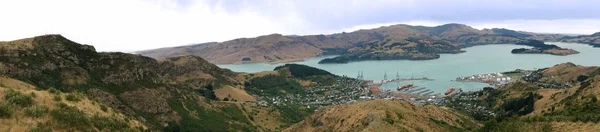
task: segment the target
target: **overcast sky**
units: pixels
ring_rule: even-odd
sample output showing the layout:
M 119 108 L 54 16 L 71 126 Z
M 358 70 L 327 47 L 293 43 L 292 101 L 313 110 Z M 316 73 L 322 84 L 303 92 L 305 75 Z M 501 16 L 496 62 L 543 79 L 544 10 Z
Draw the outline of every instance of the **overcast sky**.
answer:
M 327 34 L 345 31 L 348 32 L 364 28 L 373 28 L 381 26 L 402 23 L 414 25 L 434 26 L 446 23 L 463 23 L 479 29 L 488 28 L 501 28 L 546 33 L 588 34 L 600 31 L 600 0 L 0 0 L 0 42 L 46 34 L 60 34 L 79 43 L 94 45 L 98 51 L 119 51 L 128 52 L 140 50 L 215 41 L 219 42 L 242 37 L 253 37 L 275 33 L 287 35 Z

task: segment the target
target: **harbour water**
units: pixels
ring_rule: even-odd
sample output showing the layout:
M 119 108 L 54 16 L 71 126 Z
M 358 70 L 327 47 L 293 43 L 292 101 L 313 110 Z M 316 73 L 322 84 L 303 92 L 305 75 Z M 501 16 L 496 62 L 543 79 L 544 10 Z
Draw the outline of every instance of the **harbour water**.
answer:
M 302 62 L 294 62 L 292 63 L 302 64 L 326 70 L 337 75 L 345 75 L 351 77 L 356 77 L 359 71 L 363 71 L 364 78 L 368 80 L 382 80 L 386 72 L 388 79 L 395 79 L 397 72 L 401 78 L 420 77 L 427 77 L 435 80 L 429 81 L 423 80 L 384 84 L 382 89 L 386 89 L 394 90 L 397 86 L 401 86 L 407 83 L 411 83 L 417 86 L 426 87 L 436 93 L 442 93 L 451 87 L 461 88 L 466 91 L 477 90 L 490 85 L 481 83 L 469 82 L 459 82 L 451 81 L 458 77 L 486 73 L 491 73 L 509 71 L 517 69 L 526 69 L 530 70 L 540 68 L 549 67 L 558 64 L 568 62 L 572 62 L 579 65 L 590 66 L 600 66 L 600 62 L 597 57 L 600 57 L 600 48 L 592 48 L 591 46 L 583 44 L 561 43 L 551 43 L 548 44 L 555 44 L 561 47 L 574 49 L 582 53 L 579 54 L 566 56 L 558 56 L 543 54 L 511 54 L 511 50 L 517 48 L 527 48 L 526 46 L 510 45 L 488 45 L 465 48 L 466 53 L 456 54 L 442 54 L 440 58 L 435 60 L 421 60 L 417 61 L 403 60 L 367 61 L 354 62 L 346 64 L 317 64 L 321 59 L 335 56 L 324 56 L 309 58 Z M 277 66 L 284 64 L 277 64 L 253 63 L 251 64 L 227 65 L 219 65 L 220 67 L 229 69 L 239 72 L 256 72 L 272 70 Z

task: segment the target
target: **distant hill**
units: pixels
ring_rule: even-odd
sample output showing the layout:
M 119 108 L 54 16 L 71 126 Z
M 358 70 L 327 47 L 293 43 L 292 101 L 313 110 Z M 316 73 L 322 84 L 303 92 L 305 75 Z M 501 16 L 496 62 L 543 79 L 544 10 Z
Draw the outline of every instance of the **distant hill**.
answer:
M 327 35 L 285 36 L 278 34 L 274 34 L 250 38 L 241 38 L 214 44 L 205 45 L 197 47 L 191 46 L 187 46 L 172 48 L 167 48 L 137 52 L 143 55 L 158 58 L 171 57 L 185 55 L 194 55 L 203 57 L 212 63 L 221 64 L 236 64 L 257 62 L 274 63 L 297 61 L 301 61 L 305 58 L 328 54 L 344 54 L 339 58 L 324 61 L 323 63 L 337 63 L 350 61 L 371 60 L 391 60 L 406 59 L 413 60 L 434 59 L 439 58 L 439 54 L 444 53 L 459 53 L 464 52 L 461 48 L 485 44 L 513 44 L 527 39 L 550 40 L 554 40 L 562 35 L 546 35 L 517 31 L 506 29 L 489 29 L 479 30 L 463 24 L 447 24 L 434 27 L 415 26 L 399 24 L 397 25 L 385 26 L 373 29 L 364 29 L 347 33 L 346 32 Z
M 170 57 L 183 56 L 192 55 L 194 50 L 202 49 L 214 44 L 217 44 L 217 42 L 206 42 L 208 43 L 203 43 L 190 45 L 173 47 L 155 49 L 140 51 L 135 52 L 135 53 L 144 55 L 149 57 L 156 58 L 166 58 Z
M 591 35 L 587 35 L 571 36 L 566 36 L 560 39 L 559 41 L 563 42 L 580 43 L 588 44 L 594 47 L 600 47 L 600 32 L 598 32 Z

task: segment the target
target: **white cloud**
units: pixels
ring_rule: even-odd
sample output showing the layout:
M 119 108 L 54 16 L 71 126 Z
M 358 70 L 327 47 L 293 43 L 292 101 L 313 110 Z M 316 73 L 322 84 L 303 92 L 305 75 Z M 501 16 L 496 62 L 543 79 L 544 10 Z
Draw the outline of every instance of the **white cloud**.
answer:
M 542 33 L 554 33 L 577 34 L 591 34 L 596 32 L 600 32 L 600 19 L 558 19 L 556 20 L 510 20 L 494 22 L 477 23 L 473 23 L 472 26 L 479 29 L 488 28 L 504 28 L 516 30 L 533 32 Z
M 369 1 L 365 0 L 339 1 L 320 1 L 316 2 L 267 0 L 263 1 L 246 0 L 242 1 L 180 0 L 0 0 L 0 42 L 46 34 L 61 34 L 68 38 L 81 43 L 94 45 L 98 51 L 131 51 L 215 41 L 224 41 L 242 37 L 254 37 L 274 33 L 280 33 L 286 35 L 296 34 L 300 35 L 337 33 L 342 31 L 349 32 L 361 29 L 375 28 L 400 23 L 415 25 L 433 26 L 448 23 L 431 19 L 437 16 L 446 17 L 447 13 L 424 15 L 417 12 L 439 12 L 431 8 L 415 9 L 419 4 L 414 0 L 401 1 L 387 0 Z M 462 22 L 454 22 L 467 24 L 477 28 L 489 28 L 498 27 L 535 32 L 556 33 L 589 34 L 600 30 L 600 19 L 559 19 L 557 20 L 514 20 L 475 22 L 468 21 Z M 380 18 L 371 15 L 380 12 L 397 16 L 387 16 Z M 395 8 L 406 9 L 406 11 L 395 13 Z M 254 5 L 261 2 L 265 5 Z
M 0 1 L 0 16 L 4 19 L 0 25 L 0 40 L 11 40 L 45 34 L 61 34 L 77 42 L 94 45 L 100 51 L 129 51 L 180 45 L 194 43 L 214 41 L 223 41 L 239 37 L 251 37 L 278 32 L 283 33 L 293 33 L 288 30 L 289 25 L 302 29 L 303 21 L 292 14 L 280 19 L 272 19 L 263 16 L 258 12 L 248 9 L 242 9 L 238 12 L 232 13 L 227 12 L 218 6 L 212 6 L 204 1 L 194 1 L 192 5 L 188 5 L 184 8 L 180 8 L 178 4 L 170 0 L 155 0 L 151 1 L 133 0 L 104 0 L 100 1 L 68 0 L 21 0 L 17 1 Z

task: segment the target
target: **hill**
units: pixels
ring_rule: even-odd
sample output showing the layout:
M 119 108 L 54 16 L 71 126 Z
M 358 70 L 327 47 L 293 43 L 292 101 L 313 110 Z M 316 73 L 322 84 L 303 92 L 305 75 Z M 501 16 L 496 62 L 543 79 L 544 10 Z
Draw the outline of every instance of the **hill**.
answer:
M 73 42 L 59 35 L 45 35 L 36 37 L 0 43 L 0 75 L 5 79 L 0 82 L 20 81 L 19 85 L 8 84 L 2 88 L 1 92 L 14 90 L 22 93 L 18 97 L 29 98 L 29 93 L 34 92 L 38 97 L 31 96 L 35 106 L 40 105 L 47 106 L 50 115 L 55 111 L 66 111 L 68 115 L 75 114 L 84 124 L 75 123 L 60 125 L 54 123 L 65 119 L 58 116 L 44 116 L 43 120 L 34 119 L 24 122 L 19 120 L 25 115 L 21 111 L 31 109 L 29 105 L 16 107 L 11 104 L 2 104 L 2 114 L 9 113 L 12 118 L 0 119 L 0 123 L 10 124 L 17 127 L 0 127 L 0 129 L 22 130 L 37 129 L 37 126 L 58 131 L 78 130 L 83 131 L 120 131 L 124 130 L 141 131 L 266 131 L 279 131 L 301 121 L 319 107 L 344 103 L 368 93 L 362 90 L 362 81 L 334 75 L 324 70 L 296 64 L 288 64 L 264 73 L 238 73 L 223 69 L 197 56 L 182 56 L 162 59 L 158 60 L 140 55 L 112 52 L 108 53 L 95 51 L 94 47 Z M 104 122 L 87 122 L 98 118 L 117 124 L 118 128 L 106 127 L 93 123 L 106 123 Z M 53 99 L 61 96 L 70 101 L 48 101 L 48 97 Z M 104 116 L 104 109 L 108 109 L 113 116 Z M 73 103 L 70 98 L 76 98 L 81 103 Z M 53 106 L 62 103 L 68 104 L 60 107 Z M 25 90 L 20 89 L 21 85 L 28 86 Z
M 287 131 L 296 132 L 325 131 L 462 131 L 475 130 L 480 125 L 470 117 L 460 114 L 450 109 L 438 107 L 430 105 L 424 106 L 414 105 L 404 101 L 372 100 L 374 101 L 361 102 L 350 104 L 346 104 L 327 107 L 319 110 L 311 116 L 303 121 L 285 130 Z
M 561 42 L 565 42 L 580 43 L 589 44 L 594 47 L 600 47 L 600 32 L 598 32 L 591 35 L 587 35 L 573 36 L 566 36 L 560 39 Z
M 139 55 L 120 53 L 106 53 L 96 52 L 92 46 L 78 44 L 59 35 L 45 35 L 8 42 L 0 43 L 0 74 L 8 78 L 22 81 L 27 84 L 36 87 L 28 91 L 22 91 L 28 93 L 34 89 L 39 90 L 55 89 L 63 93 L 79 95 L 87 100 L 86 107 L 80 107 L 76 105 L 68 109 L 73 112 L 96 108 L 87 107 L 90 102 L 96 102 L 113 109 L 115 113 L 120 113 L 129 119 L 138 121 L 150 130 L 207 131 L 240 130 L 267 130 L 268 128 L 252 120 L 244 107 L 251 107 L 241 102 L 222 101 L 223 95 L 218 96 L 214 94 L 221 89 L 238 92 L 232 97 L 245 95 L 252 100 L 243 89 L 244 75 L 220 68 L 199 57 L 191 56 L 183 56 L 158 60 Z M 85 120 L 92 117 L 93 113 L 85 113 L 79 117 Z M 73 128 L 79 124 L 67 124 L 66 128 Z M 253 111 L 265 111 L 261 108 L 257 108 Z M 47 104 L 51 111 L 56 109 Z M 55 126 L 50 125 L 52 129 L 59 130 Z M 277 121 L 268 125 L 280 123 Z M 16 111 L 21 108 L 16 108 L 12 111 Z M 16 89 L 12 86 L 7 88 Z M 278 113 L 275 109 L 273 113 Z M 267 115 L 263 117 L 273 117 Z M 43 92 L 33 91 L 37 93 Z
M 590 67 L 580 66 L 570 63 L 565 63 L 548 68 L 538 70 L 518 81 L 496 89 L 490 88 L 486 88 L 481 91 L 467 93 L 450 97 L 448 106 L 459 110 L 466 111 L 479 120 L 486 121 L 481 131 L 591 131 L 600 131 L 599 116 L 596 112 L 591 112 L 600 108 L 600 103 L 595 101 L 599 94 L 600 85 L 598 85 L 600 69 L 597 67 Z
M 103 104 L 90 99 L 79 93 L 62 93 L 54 89 L 45 90 L 43 91 L 37 90 L 35 86 L 3 76 L 0 76 L 0 104 L 0 131 L 82 131 L 142 131 L 148 129 L 144 124 L 132 117 L 124 115 L 117 111 Z
M 345 63 L 350 61 L 371 60 L 390 60 L 405 59 L 414 60 L 435 59 L 439 58 L 439 54 L 448 53 L 459 53 L 464 52 L 461 48 L 485 44 L 513 44 L 521 42 L 528 39 L 537 39 L 552 40 L 561 36 L 553 35 L 546 35 L 502 29 L 488 29 L 480 30 L 461 24 L 447 24 L 434 27 L 416 26 L 400 24 L 397 25 L 385 26 L 373 29 L 365 29 L 347 33 L 346 32 L 327 35 L 285 36 L 278 34 L 265 35 L 254 38 L 241 38 L 219 43 L 202 44 L 137 52 L 143 55 L 158 58 L 171 57 L 185 55 L 194 55 L 202 57 L 212 63 L 221 64 L 236 64 L 257 62 L 274 63 L 297 61 L 301 61 L 305 58 L 328 54 L 343 54 L 338 58 L 322 60 L 322 63 Z M 554 54 L 551 52 L 538 52 L 545 54 Z M 568 54 L 571 52 L 560 52 Z M 556 52 L 555 50 L 548 50 Z

